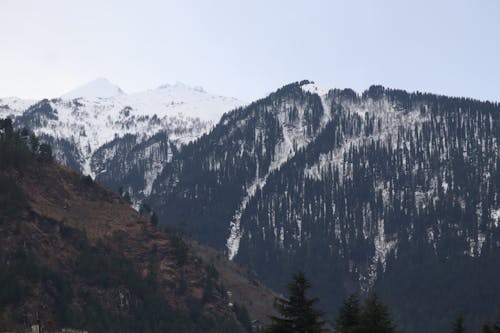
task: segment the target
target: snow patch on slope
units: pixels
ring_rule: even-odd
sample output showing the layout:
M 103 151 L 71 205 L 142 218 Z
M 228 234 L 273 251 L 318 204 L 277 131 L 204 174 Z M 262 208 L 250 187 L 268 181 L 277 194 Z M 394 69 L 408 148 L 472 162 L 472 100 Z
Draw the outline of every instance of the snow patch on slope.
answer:
M 491 217 L 493 221 L 493 223 L 495 227 L 499 227 L 500 225 L 500 208 L 497 209 L 492 211 L 491 213 Z
M 239 207 L 235 213 L 231 222 L 230 223 L 230 231 L 229 236 L 226 242 L 226 246 L 228 250 L 228 256 L 229 260 L 233 260 L 237 254 L 239 249 L 240 241 L 243 234 L 240 222 L 242 215 L 251 199 L 256 193 L 257 189 L 262 188 L 265 184 L 267 180 L 268 174 L 264 178 L 260 179 L 256 179 L 247 190 L 246 196 L 243 199 Z
M 325 96 L 326 96 L 331 89 L 332 88 L 328 88 L 315 83 L 309 83 L 301 86 L 301 87 L 303 90 L 312 94 L 316 94 L 320 96 L 320 97 Z
M 320 180 L 323 172 L 329 169 L 332 170 L 336 166 L 340 166 L 344 161 L 344 153 L 349 151 L 350 147 L 357 147 L 371 143 L 373 141 L 379 141 L 385 144 L 390 136 L 397 137 L 398 128 L 402 125 L 410 127 L 420 126 L 427 118 L 421 115 L 420 110 L 416 107 L 409 112 L 405 113 L 397 111 L 395 107 L 387 99 L 375 102 L 370 100 L 360 105 L 348 103 L 343 104 L 343 112 L 348 112 L 354 115 L 357 114 L 364 120 L 366 114 L 375 117 L 375 124 L 381 121 L 380 131 L 375 125 L 373 134 L 368 136 L 360 135 L 345 138 L 343 142 L 335 149 L 329 152 L 320 155 L 317 162 L 305 169 L 305 175 L 310 178 Z M 391 148 L 397 148 L 397 141 L 393 139 Z M 343 167 L 338 169 L 340 172 L 344 172 Z M 402 145 L 408 144 L 405 140 Z M 363 126 L 367 125 L 363 120 Z M 349 172 L 348 167 L 345 172 Z
M 256 178 L 247 188 L 246 194 L 243 198 L 230 223 L 230 230 L 226 245 L 229 260 L 233 260 L 238 253 L 240 241 L 243 234 L 240 223 L 242 215 L 251 199 L 253 198 L 257 190 L 264 187 L 270 174 L 281 167 L 285 163 L 299 150 L 303 148 L 313 140 L 315 136 L 308 136 L 303 129 L 307 126 L 307 121 L 304 116 L 305 112 L 304 108 L 297 105 L 298 117 L 297 121 L 293 123 L 288 120 L 286 110 L 294 105 L 283 104 L 278 112 L 277 118 L 282 130 L 283 139 L 275 146 L 275 151 L 269 168 L 267 172 L 264 176 L 259 176 L 259 167 L 257 161 L 257 167 Z M 325 98 L 329 90 L 320 88 L 314 84 L 307 84 L 302 86 L 304 91 L 316 94 L 321 98 L 323 109 L 323 119 L 316 135 L 320 133 L 331 117 L 329 104 Z M 279 231 L 281 246 L 283 242 L 284 231 Z M 255 138 L 259 137 L 258 132 L 256 128 Z M 278 231 L 275 226 L 274 234 L 277 235 Z
M 144 188 L 143 192 L 145 196 L 150 196 L 154 182 L 163 169 L 164 164 L 171 162 L 172 158 L 172 151 L 170 146 L 167 146 L 167 156 L 166 160 L 162 160 L 158 158 L 154 158 L 154 159 L 150 168 L 146 170 L 144 177 L 146 184 L 145 188 Z M 159 152 L 160 146 L 159 144 L 154 144 L 146 149 L 146 155 L 151 156 L 159 156 Z
M 15 97 L 6 97 L 4 98 L 0 98 L 0 118 L 13 118 L 20 115 L 32 105 L 37 102 L 34 100 L 26 99 L 22 99 Z
M 172 85 L 166 85 L 159 88 L 127 95 L 119 88 L 105 79 L 98 79 L 71 91 L 59 98 L 47 101 L 58 116 L 53 119 L 48 119 L 32 130 L 38 135 L 44 134 L 54 138 L 67 140 L 75 145 L 81 158 L 79 162 L 82 172 L 95 176 L 90 160 L 95 151 L 106 143 L 129 134 L 137 135 L 139 144 L 161 131 L 166 131 L 169 140 L 178 146 L 191 142 L 209 131 L 224 113 L 243 105 L 238 99 L 209 94 L 199 87 L 192 87 L 179 83 Z M 0 117 L 8 115 L 20 116 L 36 102 L 12 98 L 3 98 L 0 103 Z M 155 166 L 155 174 L 159 172 L 159 166 Z

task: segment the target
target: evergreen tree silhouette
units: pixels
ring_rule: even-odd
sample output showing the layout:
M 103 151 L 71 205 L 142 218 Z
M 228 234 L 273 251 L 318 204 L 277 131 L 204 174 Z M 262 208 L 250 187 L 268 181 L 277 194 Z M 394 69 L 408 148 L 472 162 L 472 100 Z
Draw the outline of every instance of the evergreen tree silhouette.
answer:
M 451 331 L 451 333 L 466 333 L 465 325 L 464 323 L 464 319 L 463 315 L 460 314 L 455 320 L 453 323 Z
M 339 310 L 338 317 L 336 321 L 337 330 L 342 333 L 348 333 L 355 332 L 359 328 L 361 311 L 360 305 L 359 298 L 357 294 L 353 294 L 344 300 L 343 304 Z
M 281 317 L 271 316 L 272 323 L 266 332 L 275 333 L 309 333 L 324 332 L 324 323 L 321 319 L 323 312 L 313 308 L 318 301 L 318 298 L 307 298 L 306 293 L 311 286 L 304 273 L 300 272 L 293 276 L 293 281 L 288 285 L 289 299 L 277 299 L 275 305 Z
M 393 322 L 389 312 L 387 306 L 382 303 L 376 293 L 373 293 L 365 302 L 363 309 L 361 313 L 360 321 L 360 325 L 359 329 L 355 330 L 356 333 L 391 333 L 396 332 L 395 326 Z

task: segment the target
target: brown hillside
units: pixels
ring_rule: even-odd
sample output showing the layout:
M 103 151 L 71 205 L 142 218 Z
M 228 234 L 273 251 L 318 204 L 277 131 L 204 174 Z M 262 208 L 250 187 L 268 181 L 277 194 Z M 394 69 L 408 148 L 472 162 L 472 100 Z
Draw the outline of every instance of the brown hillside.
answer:
M 228 298 L 231 303 L 242 305 L 247 309 L 251 318 L 259 320 L 262 324 L 266 325 L 270 324 L 269 316 L 277 316 L 278 314 L 273 304 L 276 298 L 282 297 L 264 285 L 259 281 L 253 272 L 243 267 L 232 261 L 230 261 L 220 252 L 212 248 L 203 245 L 195 241 L 190 241 L 191 247 L 194 253 L 204 261 L 214 266 L 220 274 L 220 278 L 224 286 L 228 292 Z
M 5 172 L 24 191 L 28 206 L 14 217 L 3 216 L 0 206 L 0 260 L 7 275 L 15 270 L 8 267 L 21 262 L 20 276 L 13 285 L 22 289 L 0 305 L 0 331 L 21 325 L 26 326 L 39 320 L 47 327 L 61 327 L 67 322 L 79 322 L 86 327 L 86 313 L 89 300 L 98 308 L 118 318 L 136 318 L 136 311 L 144 300 L 140 293 L 130 286 L 126 273 L 111 279 L 107 274 L 95 281 L 101 272 L 100 268 L 91 272 L 83 271 L 93 265 L 92 258 L 112 258 L 103 260 L 102 272 L 111 270 L 106 263 L 119 262 L 118 271 L 128 270 L 128 263 L 142 280 L 138 285 L 155 290 L 163 301 L 173 310 L 191 317 L 195 316 L 215 325 L 228 320 L 236 320 L 221 282 L 204 263 L 189 250 L 184 249 L 182 241 L 170 234 L 160 231 L 141 216 L 117 195 L 94 183 L 90 179 L 68 169 L 54 164 L 34 160 L 20 172 L 15 170 Z M 79 319 L 66 318 L 74 313 L 80 314 Z M 25 272 L 33 267 L 34 273 Z M 82 265 L 82 258 L 89 258 Z M 67 294 L 72 296 L 61 298 Z

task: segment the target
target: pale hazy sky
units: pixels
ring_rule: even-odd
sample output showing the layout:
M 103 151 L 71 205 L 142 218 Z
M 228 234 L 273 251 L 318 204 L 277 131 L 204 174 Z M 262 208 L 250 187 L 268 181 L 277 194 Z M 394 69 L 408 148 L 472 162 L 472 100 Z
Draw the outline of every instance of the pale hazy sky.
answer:
M 203 86 L 208 91 L 249 101 L 292 81 L 308 79 L 329 87 L 350 87 L 360 91 L 375 83 L 397 88 L 425 91 L 500 101 L 500 0 L 385 0 L 347 0 L 343 1 L 285 0 L 220 0 L 138 1 L 0 0 L 0 96 L 14 96 L 34 98 L 55 97 L 78 85 L 99 77 L 105 77 L 130 92 L 154 88 L 162 83 L 178 81 Z

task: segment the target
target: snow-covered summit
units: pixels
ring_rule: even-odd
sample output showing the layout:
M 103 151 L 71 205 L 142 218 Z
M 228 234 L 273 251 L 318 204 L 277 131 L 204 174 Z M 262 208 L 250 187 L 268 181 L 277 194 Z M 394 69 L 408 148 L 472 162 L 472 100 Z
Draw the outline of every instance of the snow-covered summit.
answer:
M 117 86 L 104 79 L 97 79 L 67 93 L 59 98 L 37 102 L 13 98 L 0 98 L 0 117 L 11 117 L 22 126 L 28 127 L 36 133 L 71 146 L 81 168 L 86 174 L 94 174 L 89 165 L 93 154 L 104 145 L 118 138 L 122 138 L 129 134 L 137 137 L 137 145 L 160 133 L 165 133 L 172 144 L 180 146 L 196 139 L 210 130 L 220 119 L 223 114 L 245 104 L 237 99 L 208 93 L 199 87 L 193 87 L 180 83 L 165 85 L 159 88 L 134 93 L 126 94 Z
M 62 99 L 89 98 L 107 98 L 116 96 L 125 95 L 124 91 L 119 87 L 108 80 L 104 78 L 98 78 L 73 89 L 66 93 L 61 96 Z

